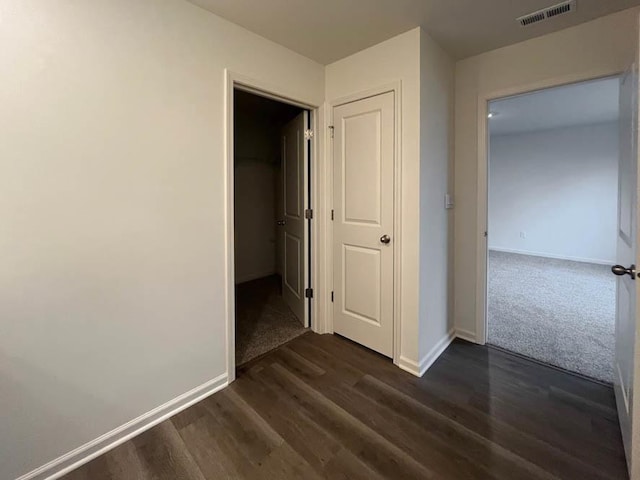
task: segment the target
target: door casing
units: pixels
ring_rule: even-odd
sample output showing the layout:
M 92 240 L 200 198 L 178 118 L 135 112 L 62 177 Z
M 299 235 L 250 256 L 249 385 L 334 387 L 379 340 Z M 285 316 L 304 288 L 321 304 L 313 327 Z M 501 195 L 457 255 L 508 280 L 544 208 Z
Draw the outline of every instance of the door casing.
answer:
M 228 382 L 234 382 L 236 374 L 235 351 L 235 294 L 234 241 L 234 89 L 241 90 L 284 103 L 294 105 L 309 111 L 309 116 L 314 135 L 311 141 L 309 153 L 310 160 L 309 173 L 311 180 L 311 190 L 308 200 L 314 209 L 314 222 L 309 240 L 312 246 L 310 263 L 311 275 L 305 275 L 305 288 L 309 287 L 308 282 L 310 277 L 316 298 L 323 293 L 326 297 L 318 267 L 323 256 L 318 247 L 322 229 L 317 226 L 321 223 L 315 221 L 315 217 L 321 215 L 319 187 L 322 173 L 322 143 L 323 137 L 320 126 L 323 125 L 323 109 L 312 100 L 301 98 L 283 88 L 275 87 L 258 80 L 226 69 L 225 74 L 225 113 L 224 126 L 225 176 L 224 180 L 225 218 L 225 290 L 226 344 L 227 348 L 226 363 Z M 313 332 L 324 333 L 322 322 L 318 321 L 319 302 L 309 298 Z
M 478 344 L 485 345 L 487 341 L 488 301 L 488 239 L 484 234 L 488 229 L 488 161 L 489 157 L 488 124 L 489 103 L 494 100 L 512 96 L 530 93 L 540 90 L 593 80 L 619 76 L 623 72 L 607 70 L 601 70 L 557 77 L 497 91 L 482 93 L 478 96 L 477 139 L 478 144 L 477 175 L 477 237 L 475 242 L 476 248 L 476 285 L 475 332 L 469 332 L 456 328 L 456 336 Z

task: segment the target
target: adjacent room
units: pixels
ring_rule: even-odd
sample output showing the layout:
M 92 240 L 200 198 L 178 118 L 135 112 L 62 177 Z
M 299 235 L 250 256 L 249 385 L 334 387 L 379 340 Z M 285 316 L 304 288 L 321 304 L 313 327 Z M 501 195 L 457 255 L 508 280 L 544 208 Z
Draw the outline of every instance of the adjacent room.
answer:
M 615 325 L 616 281 L 610 270 L 616 259 L 619 131 L 618 125 L 619 77 L 603 79 L 558 87 L 494 101 L 489 104 L 489 168 L 488 343 L 603 382 L 612 383 Z
M 286 238 L 292 238 L 287 223 L 292 224 L 291 215 L 285 215 L 285 158 L 287 151 L 286 132 L 304 113 L 301 108 L 241 90 L 234 90 L 234 178 L 235 210 L 234 214 L 236 306 L 236 365 L 241 365 L 283 344 L 308 330 L 305 325 L 303 285 L 304 265 L 294 265 L 288 283 L 284 281 Z M 290 162 L 294 176 L 288 182 L 297 188 L 297 162 Z M 298 197 L 295 190 L 290 201 L 296 204 Z M 294 141 L 297 148 L 298 138 L 294 132 Z M 302 309 L 297 307 L 302 299 Z

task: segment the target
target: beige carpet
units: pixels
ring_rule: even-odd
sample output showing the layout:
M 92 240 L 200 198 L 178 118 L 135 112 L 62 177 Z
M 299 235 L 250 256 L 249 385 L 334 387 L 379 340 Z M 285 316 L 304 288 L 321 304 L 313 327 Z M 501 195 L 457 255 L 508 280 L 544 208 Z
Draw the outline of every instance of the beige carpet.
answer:
M 615 322 L 616 281 L 609 266 L 500 252 L 489 251 L 489 300 L 488 343 L 564 369 L 609 383 L 613 381 L 613 362 Z
M 236 364 L 240 365 L 279 346 L 308 331 L 297 318 L 285 303 L 281 294 L 281 282 L 280 277 L 275 275 L 236 285 Z

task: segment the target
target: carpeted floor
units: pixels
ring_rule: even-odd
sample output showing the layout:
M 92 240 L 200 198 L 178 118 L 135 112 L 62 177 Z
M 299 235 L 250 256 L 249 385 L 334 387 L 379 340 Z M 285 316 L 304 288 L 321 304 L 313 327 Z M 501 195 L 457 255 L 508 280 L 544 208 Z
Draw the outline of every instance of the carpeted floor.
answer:
M 613 354 L 614 350 L 616 281 L 608 266 L 493 251 L 489 251 L 489 262 L 488 343 L 592 378 L 611 383 L 613 378 Z
M 307 331 L 285 303 L 281 294 L 281 282 L 280 277 L 275 275 L 236 285 L 236 364 L 240 365 L 281 345 Z

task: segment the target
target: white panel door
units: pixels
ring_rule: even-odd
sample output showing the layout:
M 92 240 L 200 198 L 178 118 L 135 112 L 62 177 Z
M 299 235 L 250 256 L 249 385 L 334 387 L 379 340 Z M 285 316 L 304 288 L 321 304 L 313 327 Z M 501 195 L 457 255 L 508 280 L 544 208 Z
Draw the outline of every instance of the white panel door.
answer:
M 640 427 L 635 420 L 639 413 L 634 403 L 634 377 L 639 373 L 636 368 L 637 322 L 637 310 L 636 295 L 637 283 L 635 269 L 637 254 L 637 233 L 638 139 L 638 74 L 636 64 L 620 78 L 620 94 L 619 197 L 618 216 L 617 265 L 611 269 L 618 276 L 617 285 L 616 331 L 614 377 L 614 387 L 623 439 L 630 472 L 636 471 L 630 478 L 639 478 L 640 472 L 637 455 L 633 453 L 632 445 L 635 431 Z M 640 445 L 634 445 L 636 451 Z
M 334 134 L 333 152 L 334 182 L 334 326 L 335 332 L 387 356 L 393 356 L 393 275 L 394 241 L 392 237 L 394 220 L 394 94 L 390 92 L 335 107 L 333 112 Z
M 306 198 L 306 173 L 307 143 L 304 137 L 308 114 L 305 110 L 284 127 L 282 133 L 282 158 L 283 190 L 282 194 L 284 218 L 283 232 L 281 236 L 282 248 L 282 288 L 284 300 L 304 326 L 308 326 L 305 290 L 307 248 L 307 232 L 304 214 Z

